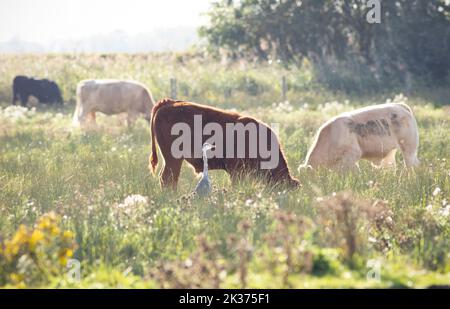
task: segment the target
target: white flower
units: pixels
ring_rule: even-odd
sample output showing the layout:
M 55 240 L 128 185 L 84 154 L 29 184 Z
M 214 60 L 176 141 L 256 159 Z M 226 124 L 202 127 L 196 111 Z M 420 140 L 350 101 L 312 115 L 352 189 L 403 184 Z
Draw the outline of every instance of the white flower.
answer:
M 447 207 L 442 208 L 439 212 L 440 215 L 444 217 L 448 217 L 450 214 L 450 205 L 445 206 Z
M 352 277 L 352 273 L 348 271 L 343 273 L 343 278 L 347 279 L 351 279 Z
M 432 196 L 437 196 L 441 191 L 442 190 L 438 187 L 436 187 L 432 194 L 434 195 Z
M 368 239 L 368 241 L 372 243 L 376 243 L 377 241 L 378 240 L 374 237 L 371 237 L 371 235 Z
M 25 118 L 27 116 L 28 108 L 20 106 L 10 105 L 12 106 L 9 106 L 3 110 L 3 114 L 8 118 L 15 120 L 17 120 Z
M 184 265 L 185 263 L 185 267 L 189 268 L 190 267 L 193 265 L 193 261 L 189 258 L 187 260 L 186 258 Z
M 141 195 L 130 195 L 125 198 L 124 202 L 118 205 L 119 208 L 126 208 L 142 204 L 147 204 L 148 200 L 147 197 L 145 197 Z

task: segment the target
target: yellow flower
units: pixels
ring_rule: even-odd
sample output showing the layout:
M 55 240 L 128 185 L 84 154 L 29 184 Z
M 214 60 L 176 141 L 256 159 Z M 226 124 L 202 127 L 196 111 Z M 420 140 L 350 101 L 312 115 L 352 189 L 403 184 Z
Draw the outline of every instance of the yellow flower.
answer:
M 73 250 L 71 249 L 67 249 L 66 254 L 67 257 L 72 257 L 73 255 Z
M 19 228 L 13 237 L 11 241 L 14 243 L 19 244 L 19 245 L 27 242 L 28 238 L 28 230 L 26 226 L 24 225 L 20 225 Z
M 23 275 L 15 273 L 11 273 L 10 276 L 11 281 L 15 283 L 19 283 L 19 282 L 23 281 L 24 278 Z
M 68 261 L 68 260 L 67 256 L 63 255 L 62 255 L 58 257 L 59 262 L 61 266 L 66 266 Z
M 34 251 L 36 247 L 37 244 L 43 239 L 44 239 L 44 235 L 41 230 L 35 229 L 37 230 L 34 230 L 30 237 L 29 242 L 29 247 L 30 251 Z
M 68 259 L 69 258 L 73 256 L 73 250 L 71 249 L 63 249 L 59 251 L 59 255 L 58 257 L 60 265 L 65 266 L 67 265 Z
M 60 229 L 56 226 L 52 226 L 50 230 L 50 234 L 53 236 L 55 236 L 59 235 L 60 231 Z
M 46 218 L 41 218 L 38 223 L 38 228 L 43 230 L 47 229 L 50 225 L 50 221 Z
M 5 245 L 4 255 L 9 262 L 13 260 L 14 258 L 18 253 L 20 248 L 19 245 L 16 244 L 11 241 L 7 241 L 6 240 Z
M 45 214 L 39 218 L 37 226 L 40 229 L 44 230 L 48 230 L 52 231 L 52 230 L 57 224 L 57 218 L 55 213 L 53 212 L 49 212 L 51 213 Z
M 63 236 L 62 236 L 64 240 L 68 240 L 68 241 L 73 239 L 74 235 L 74 233 L 72 231 L 66 230 L 63 232 Z
M 28 230 L 25 225 L 20 225 L 19 228 L 12 238 L 13 239 L 5 241 L 5 244 L 4 255 L 8 261 L 12 261 L 20 251 L 22 245 L 28 243 L 29 234 Z

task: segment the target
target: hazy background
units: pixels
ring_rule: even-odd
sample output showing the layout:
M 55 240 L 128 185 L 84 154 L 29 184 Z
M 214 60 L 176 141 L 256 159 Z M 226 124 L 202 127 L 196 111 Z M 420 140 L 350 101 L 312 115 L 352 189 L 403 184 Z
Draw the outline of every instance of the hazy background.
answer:
M 25 52 L 57 52 L 64 51 L 87 52 L 142 52 L 151 51 L 182 50 L 198 41 L 197 28 L 206 22 L 206 17 L 201 15 L 209 8 L 209 0 L 166 0 L 162 1 L 154 0 L 147 1 L 137 0 L 64 0 L 0 0 L 0 52 L 16 53 Z

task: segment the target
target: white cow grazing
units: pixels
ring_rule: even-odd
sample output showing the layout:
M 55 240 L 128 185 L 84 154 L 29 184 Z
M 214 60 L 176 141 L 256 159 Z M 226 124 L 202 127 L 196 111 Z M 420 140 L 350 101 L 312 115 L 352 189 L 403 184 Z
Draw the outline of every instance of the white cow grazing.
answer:
M 92 121 L 95 125 L 95 113 L 100 112 L 109 115 L 123 113 L 127 113 L 127 122 L 129 126 L 136 120 L 139 115 L 143 115 L 146 120 L 150 122 L 151 112 L 154 101 L 150 92 L 144 85 L 134 81 L 110 80 L 83 80 L 78 83 L 76 93 L 77 102 L 73 120 L 74 125 L 81 125 L 85 124 L 87 120 Z
M 382 167 L 395 166 L 395 154 L 398 148 L 402 153 L 406 166 L 411 167 L 418 165 L 417 151 L 419 140 L 417 123 L 410 107 L 403 103 L 387 103 L 362 108 L 349 112 L 343 113 L 331 119 L 321 126 L 317 134 L 313 145 L 308 152 L 305 163 L 298 168 L 309 167 L 315 168 L 321 166 L 333 168 L 354 169 L 357 165 L 357 161 L 361 159 L 368 159 L 375 165 Z

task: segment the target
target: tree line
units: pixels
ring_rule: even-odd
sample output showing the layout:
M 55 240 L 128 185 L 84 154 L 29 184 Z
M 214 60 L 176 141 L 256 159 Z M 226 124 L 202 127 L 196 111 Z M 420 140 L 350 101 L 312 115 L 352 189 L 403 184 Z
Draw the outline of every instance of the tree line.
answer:
M 349 90 L 359 86 L 366 87 L 371 85 L 376 88 L 388 85 L 404 84 L 416 80 L 431 84 L 448 82 L 450 66 L 450 0 L 379 0 L 380 10 L 379 23 L 372 23 L 368 21 L 367 15 L 374 1 L 358 0 L 216 0 L 208 13 L 210 24 L 200 29 L 200 35 L 206 39 L 210 51 L 217 55 L 223 54 L 232 59 L 245 58 L 260 61 L 279 61 L 286 65 L 300 65 L 305 58 L 313 64 L 318 79 L 332 87 Z

